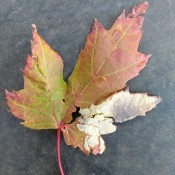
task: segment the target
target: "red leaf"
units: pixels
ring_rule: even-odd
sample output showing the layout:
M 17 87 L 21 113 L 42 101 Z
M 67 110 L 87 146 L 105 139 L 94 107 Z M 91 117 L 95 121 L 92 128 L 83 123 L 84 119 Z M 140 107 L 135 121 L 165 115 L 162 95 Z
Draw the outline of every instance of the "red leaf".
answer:
M 68 92 L 66 98 L 69 107 L 64 117 L 69 117 L 74 110 L 76 105 L 81 108 L 85 108 L 89 107 L 92 103 L 97 104 L 112 94 L 122 89 L 126 86 L 126 82 L 134 77 L 138 75 L 139 71 L 144 68 L 149 56 L 147 56 L 137 51 L 137 50 L 142 33 L 141 28 L 140 30 L 143 21 L 143 17 L 139 16 L 146 11 L 148 3 L 146 2 L 134 7 L 127 17 L 125 17 L 125 13 L 124 11 L 109 30 L 104 29 L 104 27 L 96 19 L 93 26 L 92 31 L 87 37 L 86 43 L 84 49 L 80 53 L 77 62 L 73 71 L 68 81 Z

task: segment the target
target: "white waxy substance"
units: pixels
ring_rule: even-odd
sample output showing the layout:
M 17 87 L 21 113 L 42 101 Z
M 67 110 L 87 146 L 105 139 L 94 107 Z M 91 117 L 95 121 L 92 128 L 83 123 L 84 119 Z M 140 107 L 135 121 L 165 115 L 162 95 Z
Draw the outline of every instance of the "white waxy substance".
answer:
M 91 151 L 91 150 L 95 152 L 95 154 L 99 153 L 103 153 L 105 149 L 105 145 L 104 141 L 101 136 L 102 135 L 108 134 L 116 131 L 116 127 L 117 126 L 113 125 L 114 120 L 116 122 L 122 122 L 133 119 L 134 118 L 139 115 L 140 117 L 140 115 L 144 116 L 147 111 L 149 111 L 157 105 L 162 100 L 158 97 L 152 96 L 148 96 L 147 94 L 143 93 L 134 93 L 132 94 L 128 91 L 121 91 L 111 96 L 105 101 L 98 105 L 91 104 L 90 108 L 83 109 L 79 109 L 82 116 L 78 118 L 78 120 L 80 124 L 77 124 L 78 129 L 86 133 L 86 139 L 85 137 L 84 147 L 87 151 Z M 111 117 L 113 118 L 108 118 Z
M 96 147 L 99 149 L 99 153 L 101 154 L 103 153 L 105 149 L 105 145 L 104 141 L 101 136 L 102 135 L 111 133 L 116 131 L 116 127 L 117 126 L 113 125 L 113 121 L 111 118 L 105 117 L 102 115 L 97 115 L 94 117 L 89 117 L 83 116 L 78 119 L 78 120 L 80 123 L 81 124 L 77 124 L 78 129 L 86 133 L 85 143 L 84 144 L 84 148 L 88 151 L 89 151 L 95 147 Z

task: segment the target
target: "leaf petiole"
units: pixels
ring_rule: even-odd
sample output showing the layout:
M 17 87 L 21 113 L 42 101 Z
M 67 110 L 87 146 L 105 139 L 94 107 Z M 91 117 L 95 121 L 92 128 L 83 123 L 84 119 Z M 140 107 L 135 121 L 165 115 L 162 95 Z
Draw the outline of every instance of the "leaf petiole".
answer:
M 57 158 L 58 167 L 61 175 L 65 175 L 64 174 L 61 163 L 60 154 L 60 142 L 61 128 L 59 127 L 57 131 L 57 137 L 56 144 Z

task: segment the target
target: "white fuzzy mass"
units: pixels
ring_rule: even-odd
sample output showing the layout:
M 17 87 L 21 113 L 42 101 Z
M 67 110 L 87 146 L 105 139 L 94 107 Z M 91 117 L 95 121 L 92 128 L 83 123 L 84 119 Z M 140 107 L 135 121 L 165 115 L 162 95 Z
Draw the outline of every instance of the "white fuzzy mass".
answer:
M 91 104 L 90 108 L 83 109 L 79 109 L 82 116 L 78 118 L 78 120 L 80 124 L 77 124 L 78 129 L 81 131 L 86 133 L 86 139 L 85 137 L 84 147 L 87 151 L 91 151 L 92 149 L 92 153 L 96 154 L 100 153 L 101 155 L 105 149 L 105 144 L 101 136 L 102 135 L 111 133 L 116 131 L 116 127 L 117 126 L 113 125 L 114 120 L 116 122 L 122 122 L 133 119 L 134 118 L 139 115 L 140 116 L 144 116 L 147 111 L 149 111 L 157 105 L 162 100 L 158 97 L 152 96 L 148 96 L 147 94 L 143 93 L 134 93 L 132 94 L 128 91 L 121 91 L 111 96 L 105 101 L 98 105 Z
M 95 154 L 99 153 L 101 154 L 104 152 L 105 148 L 105 144 L 101 136 L 102 135 L 108 134 L 116 131 L 116 127 L 117 126 L 113 125 L 113 119 L 106 117 L 103 115 L 95 115 L 94 117 L 90 117 L 85 115 L 81 117 L 78 120 L 80 124 L 77 124 L 78 129 L 86 133 L 86 136 L 84 144 L 84 148 L 88 151 L 93 150 L 91 151 Z

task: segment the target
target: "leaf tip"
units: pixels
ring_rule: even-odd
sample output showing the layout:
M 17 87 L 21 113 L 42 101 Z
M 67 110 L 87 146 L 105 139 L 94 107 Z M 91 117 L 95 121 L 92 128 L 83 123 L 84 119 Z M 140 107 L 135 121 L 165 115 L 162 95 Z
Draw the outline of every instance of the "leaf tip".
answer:
M 131 13 L 128 14 L 128 17 L 135 17 L 145 14 L 146 11 L 148 7 L 148 3 L 149 2 L 145 1 L 144 2 L 137 5 L 133 7 Z
M 138 6 L 141 6 L 140 14 L 144 14 L 146 11 L 148 7 L 148 1 L 144 1 L 144 2 L 139 4 Z
M 7 100 L 9 96 L 10 98 L 11 94 L 6 88 L 5 90 L 5 97 Z
M 97 18 L 95 18 L 94 21 L 94 23 L 92 27 L 92 31 L 98 28 L 99 29 L 103 29 L 103 25 L 101 24 Z
M 144 1 L 143 3 L 147 8 L 148 6 L 148 1 Z
M 5 91 L 6 96 L 9 92 L 6 88 Z
M 32 30 L 37 33 L 37 29 L 35 24 L 32 24 Z
M 27 124 L 26 120 L 25 122 L 23 121 L 24 122 L 20 122 L 20 124 L 27 128 L 30 128 Z
M 155 106 L 161 102 L 162 102 L 162 98 L 158 96 L 157 95 L 155 102 Z
M 8 101 L 8 99 L 13 99 L 17 96 L 17 92 L 15 91 L 9 92 L 9 91 L 5 89 L 5 97 Z
M 125 9 L 123 9 L 123 10 L 119 17 L 117 18 L 120 19 L 125 18 L 126 14 Z
M 146 58 L 149 58 L 153 56 L 150 54 L 146 56 L 148 57 Z

